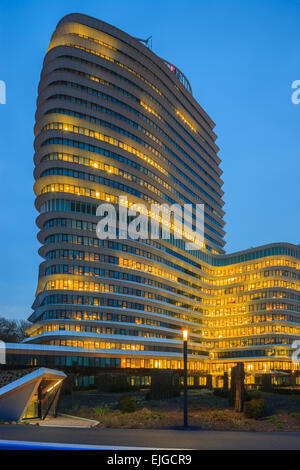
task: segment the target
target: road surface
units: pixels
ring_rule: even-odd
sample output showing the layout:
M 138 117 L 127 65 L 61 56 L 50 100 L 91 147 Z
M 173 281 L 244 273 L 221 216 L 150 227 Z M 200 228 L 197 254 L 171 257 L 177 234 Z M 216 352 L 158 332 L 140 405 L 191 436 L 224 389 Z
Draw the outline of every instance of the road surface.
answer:
M 25 441 L 51 443 L 80 444 L 99 446 L 137 448 L 137 447 L 157 449 L 159 448 L 168 449 L 229 450 L 273 450 L 277 449 L 286 450 L 300 450 L 300 433 L 276 432 L 271 433 L 251 432 L 234 432 L 226 431 L 180 430 L 170 429 L 166 430 L 144 429 L 103 429 L 97 428 L 85 429 L 50 427 L 41 427 L 29 425 L 6 425 L 0 424 L 0 441 Z

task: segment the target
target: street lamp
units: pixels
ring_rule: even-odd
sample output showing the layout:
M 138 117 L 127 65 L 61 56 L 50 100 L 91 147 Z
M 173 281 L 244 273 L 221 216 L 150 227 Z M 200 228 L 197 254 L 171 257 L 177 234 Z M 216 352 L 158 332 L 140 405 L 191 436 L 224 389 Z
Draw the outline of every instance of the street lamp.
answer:
M 185 329 L 182 331 L 183 337 L 183 351 L 184 371 L 184 428 L 188 427 L 188 412 L 187 391 L 187 347 L 188 335 L 188 331 L 189 330 Z

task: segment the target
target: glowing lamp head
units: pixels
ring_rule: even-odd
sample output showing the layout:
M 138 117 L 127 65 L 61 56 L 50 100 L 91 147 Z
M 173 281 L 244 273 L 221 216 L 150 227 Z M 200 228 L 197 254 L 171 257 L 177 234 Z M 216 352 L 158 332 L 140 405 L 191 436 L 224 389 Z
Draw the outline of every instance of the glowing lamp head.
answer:
M 185 328 L 182 332 L 183 336 L 183 340 L 186 341 L 188 340 L 188 330 L 186 329 Z

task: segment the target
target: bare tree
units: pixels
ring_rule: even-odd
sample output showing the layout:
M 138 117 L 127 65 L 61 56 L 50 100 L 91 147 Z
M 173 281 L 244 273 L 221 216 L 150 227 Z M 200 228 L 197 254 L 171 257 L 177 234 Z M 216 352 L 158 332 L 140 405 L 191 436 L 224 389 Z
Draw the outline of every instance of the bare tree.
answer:
M 0 340 L 7 342 L 16 343 L 20 342 L 28 336 L 25 331 L 31 324 L 25 320 L 9 320 L 3 317 L 0 317 Z

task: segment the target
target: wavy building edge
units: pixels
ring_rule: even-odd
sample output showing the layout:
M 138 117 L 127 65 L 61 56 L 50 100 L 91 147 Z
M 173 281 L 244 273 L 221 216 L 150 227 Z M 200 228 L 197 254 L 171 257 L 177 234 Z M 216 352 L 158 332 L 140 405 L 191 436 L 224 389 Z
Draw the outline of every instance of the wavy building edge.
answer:
M 156 55 L 138 40 L 102 21 L 80 14 L 70 14 L 61 20 L 52 36 L 43 65 L 38 93 L 35 132 L 35 189 L 39 231 L 38 238 L 42 245 L 39 252 L 44 260 L 40 265 L 39 279 L 28 338 L 23 343 L 7 345 L 7 363 L 16 366 L 46 366 L 76 371 L 79 375 L 94 377 L 98 370 L 125 370 L 139 381 L 155 369 L 183 370 L 181 329 L 189 329 L 188 364 L 191 384 L 204 385 L 208 374 L 213 376 L 213 386 L 220 386 L 225 372 L 241 361 L 245 363 L 246 383 L 250 386 L 264 373 L 272 374 L 275 383 L 281 383 L 288 375 L 297 380 L 298 364 L 292 361 L 293 343 L 300 338 L 300 300 L 299 291 L 300 247 L 286 243 L 275 243 L 230 254 L 224 254 L 224 207 L 220 163 L 213 121 L 192 96 L 190 83 L 178 68 Z M 192 254 L 185 249 L 185 242 L 180 240 L 138 241 L 129 240 L 101 241 L 95 235 L 96 207 L 101 202 L 118 203 L 119 195 L 126 195 L 130 203 L 203 203 L 205 207 L 205 249 Z

